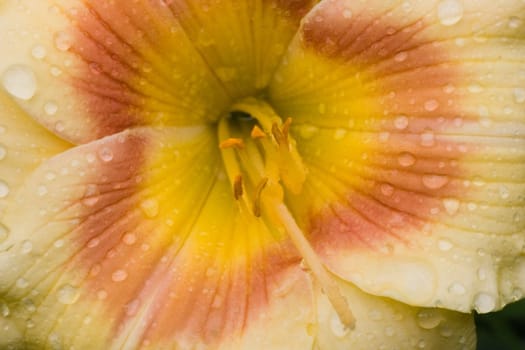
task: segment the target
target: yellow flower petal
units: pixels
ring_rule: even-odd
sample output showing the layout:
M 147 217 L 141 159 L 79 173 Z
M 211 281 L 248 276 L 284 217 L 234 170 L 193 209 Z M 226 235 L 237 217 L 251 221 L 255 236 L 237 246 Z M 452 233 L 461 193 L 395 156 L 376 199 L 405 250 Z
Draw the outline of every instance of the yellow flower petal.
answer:
M 475 349 L 476 343 L 475 327 L 472 315 L 439 309 L 413 307 L 385 298 L 376 297 L 365 293 L 349 283 L 339 280 L 338 283 L 344 296 L 349 300 L 357 320 L 355 330 L 346 329 L 340 322 L 324 294 L 319 291 L 317 295 L 318 326 L 317 345 L 319 349 L 327 350 L 350 349 L 369 350 L 387 349 Z
M 55 155 L 64 151 L 70 147 L 68 143 L 61 140 L 39 126 L 28 116 L 2 91 L 0 91 L 0 214 L 4 214 L 3 213 L 10 200 L 14 198 L 19 188 L 27 176 L 43 161 Z M 4 239 L 5 231 L 0 234 L 0 242 Z
M 376 1 L 354 2 L 324 1 L 308 15 L 270 86 L 270 98 L 279 115 L 293 117 L 291 132 L 297 139 L 297 147 L 309 172 L 302 195 L 289 197 L 288 202 L 319 253 L 332 271 L 373 294 L 388 296 L 410 304 L 444 307 L 464 311 L 475 309 L 481 312 L 493 311 L 524 295 L 525 281 L 522 276 L 525 266 L 525 119 L 525 101 L 521 87 L 525 85 L 525 47 L 519 37 L 524 30 L 517 16 L 525 12 L 525 4 L 520 1 L 505 1 L 503 6 L 488 1 L 476 2 L 433 1 L 413 3 Z
M 300 19 L 317 1 L 313 0 L 304 0 L 238 1 L 234 0 L 201 2 L 192 0 L 170 1 L 168 6 L 176 15 L 187 34 L 231 96 L 235 99 L 246 96 L 260 94 L 266 87 L 289 42 L 298 28 Z
M 291 335 L 302 349 L 311 346 L 313 335 L 308 333 L 308 324 L 315 321 L 309 281 L 299 265 L 300 259 L 284 235 L 242 209 L 233 199 L 229 182 L 219 166 L 217 141 L 210 128 L 184 128 L 142 129 L 120 133 L 73 149 L 44 163 L 27 181 L 6 214 L 5 223 L 12 231 L 0 248 L 0 296 L 12 310 L 12 320 L 24 329 L 24 340 L 39 346 L 58 346 L 82 349 L 105 348 L 191 348 L 202 346 L 229 348 L 286 348 Z M 38 188 L 46 187 L 46 194 L 38 196 Z M 45 176 L 52 172 L 58 176 L 51 180 Z M 288 317 L 289 310 L 295 310 L 293 317 Z

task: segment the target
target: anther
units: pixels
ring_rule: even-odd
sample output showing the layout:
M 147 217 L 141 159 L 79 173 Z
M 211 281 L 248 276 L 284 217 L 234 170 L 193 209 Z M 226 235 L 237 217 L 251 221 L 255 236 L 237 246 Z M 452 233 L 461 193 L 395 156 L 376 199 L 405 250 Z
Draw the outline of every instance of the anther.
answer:
M 287 145 L 289 144 L 289 140 L 288 138 L 290 126 L 292 122 L 292 118 L 288 117 L 285 121 L 282 127 L 282 133 L 284 137 L 286 144 Z
M 243 183 L 242 174 L 241 176 L 240 174 L 235 177 L 233 185 L 233 191 L 235 200 L 239 200 L 242 197 L 243 193 Z
M 252 128 L 251 133 L 251 138 L 256 139 L 258 139 L 266 137 L 266 134 L 256 125 Z
M 283 145 L 287 145 L 287 139 L 283 134 L 281 130 L 278 126 L 277 123 L 273 123 L 272 126 L 271 131 L 273 136 L 275 140 L 279 146 Z
M 261 179 L 261 180 L 258 184 L 255 191 L 255 196 L 253 206 L 253 212 L 256 217 L 260 217 L 261 215 L 261 194 L 266 185 L 268 181 L 268 180 L 267 176 Z
M 221 149 L 232 148 L 244 148 L 244 142 L 242 139 L 238 138 L 229 138 L 225 140 L 221 142 L 220 142 L 219 146 Z

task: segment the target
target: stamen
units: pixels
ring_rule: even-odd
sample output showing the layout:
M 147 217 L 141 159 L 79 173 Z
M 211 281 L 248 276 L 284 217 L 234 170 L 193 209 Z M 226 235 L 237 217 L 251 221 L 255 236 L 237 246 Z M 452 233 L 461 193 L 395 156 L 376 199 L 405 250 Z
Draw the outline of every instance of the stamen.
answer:
M 251 131 L 251 135 L 250 133 L 251 138 L 256 139 L 258 139 L 266 137 L 266 135 L 256 124 Z
M 219 146 L 221 149 L 232 148 L 244 148 L 244 142 L 242 139 L 238 138 L 229 138 L 225 140 L 221 142 L 220 142 Z
M 292 118 L 288 117 L 285 121 L 282 127 L 282 133 L 284 137 L 286 144 L 289 145 L 289 140 L 288 135 L 289 137 L 289 132 L 290 126 L 292 122 Z
M 242 197 L 243 193 L 243 181 L 242 174 L 241 176 L 240 174 L 235 177 L 233 187 L 233 191 L 235 200 L 239 200 Z
M 275 140 L 279 146 L 282 146 L 287 145 L 287 139 L 279 128 L 277 124 L 278 123 L 273 123 L 271 129 L 272 134 L 275 139 Z
M 327 271 L 320 261 L 317 255 L 304 235 L 286 206 L 282 202 L 278 202 L 274 204 L 277 216 L 280 218 L 282 224 L 288 233 L 295 246 L 316 279 L 320 284 L 338 315 L 341 322 L 350 329 L 354 329 L 356 320 L 345 298 L 341 293 L 334 278 Z
M 261 215 L 261 194 L 266 185 L 268 181 L 268 177 L 264 177 L 258 184 L 255 191 L 255 196 L 253 206 L 253 212 L 256 217 L 260 217 Z

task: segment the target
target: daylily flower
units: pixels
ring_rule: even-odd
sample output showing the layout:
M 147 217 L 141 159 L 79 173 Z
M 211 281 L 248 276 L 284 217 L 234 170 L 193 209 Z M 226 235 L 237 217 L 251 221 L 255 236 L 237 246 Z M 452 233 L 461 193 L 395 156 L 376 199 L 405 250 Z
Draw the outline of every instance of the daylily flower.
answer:
M 476 343 L 471 311 L 490 312 L 522 297 L 525 284 L 525 1 L 516 0 L 430 0 L 426 1 L 344 0 L 127 0 L 5 0 L 0 2 L 0 222 L 0 345 L 9 348 L 68 349 L 404 349 L 472 349 Z

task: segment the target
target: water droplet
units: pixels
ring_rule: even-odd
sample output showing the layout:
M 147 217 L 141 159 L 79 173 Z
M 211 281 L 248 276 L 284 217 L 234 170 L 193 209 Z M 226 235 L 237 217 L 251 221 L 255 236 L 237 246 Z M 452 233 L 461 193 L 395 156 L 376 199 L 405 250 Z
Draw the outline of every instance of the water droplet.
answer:
M 422 176 L 422 182 L 424 186 L 428 188 L 433 190 L 441 188 L 447 184 L 449 180 L 447 176 L 443 175 L 439 175 L 427 174 Z
M 433 147 L 435 144 L 435 136 L 432 130 L 427 130 L 423 132 L 420 137 L 421 142 L 420 142 L 423 147 Z
M 37 187 L 37 192 L 38 196 L 45 196 L 48 192 L 48 190 L 46 186 L 45 185 L 41 185 Z
M 449 26 L 453 25 L 459 22 L 463 16 L 463 12 L 464 10 L 461 1 L 457 0 L 445 0 L 438 3 L 437 13 L 439 20 L 442 25 Z
M 449 241 L 445 239 L 441 239 L 439 240 L 438 241 L 438 248 L 442 251 L 449 251 L 453 246 L 453 244 Z
M 494 310 L 496 306 L 496 303 L 495 299 L 492 295 L 485 293 L 480 293 L 478 294 L 477 294 L 474 300 L 474 305 L 477 311 L 481 313 L 486 313 Z
M 6 159 L 5 158 L 7 155 L 7 151 L 6 147 L 1 144 L 0 145 L 0 160 Z
M 508 187 L 501 185 L 503 186 L 500 186 L 498 191 L 500 196 L 502 199 L 506 199 L 510 196 L 510 192 L 508 188 Z
M 0 180 L 0 198 L 6 198 L 9 194 L 10 191 L 9 187 L 5 181 Z
M 16 285 L 17 287 L 23 289 L 27 288 L 29 284 L 27 280 L 23 278 L 19 278 L 18 280 L 17 278 Z
M 521 103 L 525 102 L 525 88 L 514 88 L 513 92 L 516 103 Z
M 6 240 L 9 235 L 9 229 L 4 225 L 0 223 L 0 243 Z
M 136 235 L 132 233 L 127 233 L 123 236 L 122 240 L 124 244 L 128 245 L 132 245 L 136 243 L 137 239 Z
M 350 19 L 352 16 L 352 11 L 348 9 L 345 8 L 343 11 L 343 17 L 347 19 Z
M 120 282 L 125 280 L 126 279 L 128 275 L 126 271 L 121 269 L 117 270 L 112 273 L 112 280 L 115 282 Z
M 138 312 L 140 305 L 140 300 L 138 299 L 134 299 L 134 300 L 127 304 L 126 307 L 126 315 L 129 316 L 134 316 Z
M 32 56 L 37 59 L 43 59 L 46 55 L 47 53 L 45 47 L 44 47 L 40 45 L 35 45 L 37 46 L 34 46 L 31 52 Z
M 74 287 L 68 284 L 64 285 L 58 289 L 57 294 L 57 300 L 61 303 L 66 305 L 70 305 L 75 303 L 78 299 L 80 294 L 77 288 Z
M 89 248 L 93 248 L 97 247 L 100 243 L 100 239 L 98 237 L 94 237 L 96 238 L 93 238 L 87 242 L 87 247 Z
M 51 101 L 49 101 L 44 104 L 44 111 L 47 115 L 51 116 L 56 114 L 58 110 L 58 106 L 55 102 Z
M 140 205 L 141 208 L 145 215 L 149 218 L 153 218 L 157 216 L 159 212 L 159 206 L 157 201 L 153 199 L 148 199 L 143 201 Z
M 431 309 L 423 309 L 417 313 L 417 322 L 420 327 L 424 329 L 431 329 L 435 328 L 440 324 L 442 320 L 442 316 L 441 315 L 438 311 Z
M 402 130 L 408 127 L 409 121 L 408 117 L 404 115 L 402 115 L 395 118 L 394 123 L 395 128 L 399 130 Z
M 509 18 L 509 21 L 508 26 L 513 29 L 515 29 L 521 26 L 522 24 L 522 20 L 520 18 L 513 16 Z
M 418 348 L 423 349 L 426 347 L 426 343 L 424 339 L 423 341 L 422 338 L 418 343 Z
M 9 307 L 4 301 L 0 301 L 0 315 L 5 318 L 6 316 L 7 318 L 10 314 L 10 310 Z
M 394 187 L 389 184 L 385 183 L 383 185 L 382 183 L 380 187 L 381 193 L 385 196 L 392 196 L 392 195 L 394 192 Z
M 55 45 L 58 50 L 63 51 L 68 51 L 72 44 L 72 40 L 71 36 L 67 33 L 63 31 L 60 31 L 55 34 L 54 39 Z
M 309 139 L 316 135 L 319 131 L 319 128 L 311 125 L 301 125 L 299 131 L 300 136 L 304 139 Z
M 463 295 L 466 293 L 466 289 L 464 285 L 458 282 L 454 282 L 449 286 L 448 291 L 449 293 L 457 295 Z
M 106 291 L 102 289 L 97 292 L 97 297 L 99 300 L 103 300 L 107 298 L 108 294 L 107 291 Z
M 424 104 L 424 108 L 425 110 L 430 112 L 434 111 L 439 107 L 439 103 L 438 101 L 434 99 L 429 99 L 431 100 L 427 100 Z
M 415 164 L 416 159 L 412 154 L 407 152 L 402 152 L 398 157 L 398 162 L 401 166 L 406 167 L 407 167 L 411 166 Z
M 477 276 L 480 281 L 482 281 L 486 280 L 487 276 L 486 270 L 482 267 L 477 270 Z
M 469 85 L 467 89 L 468 89 L 469 92 L 474 93 L 479 93 L 483 91 L 483 89 L 480 85 L 476 84 L 471 84 L 473 85 Z
M 447 198 L 443 199 L 443 205 L 446 211 L 449 215 L 454 215 L 458 212 L 460 204 L 459 200 L 452 198 Z
M 100 159 L 104 162 L 108 162 L 112 161 L 114 156 L 112 151 L 110 148 L 104 147 L 98 151 L 98 155 Z
M 347 134 L 347 130 L 345 129 L 339 128 L 335 130 L 334 135 L 334 140 L 338 141 L 343 139 L 346 135 Z
M 406 60 L 408 56 L 407 52 L 399 52 L 394 56 L 394 60 L 397 62 L 402 62 Z
M 32 251 L 33 247 L 33 246 L 32 242 L 28 240 L 24 240 L 21 244 L 21 253 L 24 254 L 28 254 Z
M 343 324 L 340 320 L 338 316 L 339 315 L 334 314 L 330 320 L 330 328 L 332 332 L 336 337 L 341 338 L 345 337 L 349 333 L 350 329 Z
M 2 77 L 2 83 L 6 91 L 13 96 L 20 99 L 25 100 L 29 100 L 35 95 L 37 88 L 37 84 L 35 75 L 32 70 L 28 67 L 23 65 L 13 65 L 8 68 L 4 73 Z

